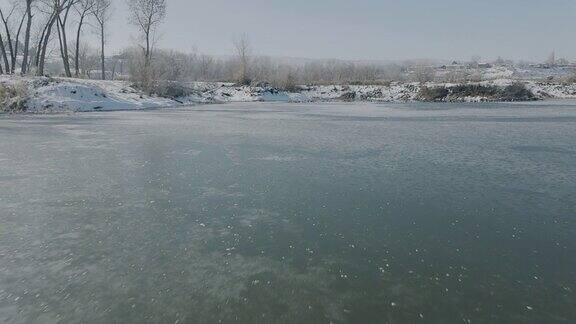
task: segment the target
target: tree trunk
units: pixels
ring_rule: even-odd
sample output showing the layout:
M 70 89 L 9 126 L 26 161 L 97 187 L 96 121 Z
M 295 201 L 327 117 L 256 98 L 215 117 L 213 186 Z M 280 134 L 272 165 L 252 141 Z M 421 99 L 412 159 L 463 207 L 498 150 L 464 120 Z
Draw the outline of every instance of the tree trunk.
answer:
M 115 78 L 116 68 L 117 62 L 115 59 L 114 61 L 111 72 L 111 76 L 110 80 L 114 80 Z
M 66 77 L 72 77 L 70 66 L 68 51 L 67 40 L 65 28 L 65 22 L 61 22 L 63 21 L 58 16 L 57 22 L 59 41 L 61 56 Z
M 44 39 L 49 26 L 49 22 L 45 24 L 41 34 L 39 38 L 37 48 L 36 46 L 35 53 L 34 52 L 35 57 L 34 64 L 36 68 L 38 68 L 40 60 Z M 51 16 L 50 19 L 52 19 Z
M 7 39 L 8 49 L 10 52 L 10 59 L 13 63 L 14 51 L 11 35 L 7 20 L 4 16 L 3 12 L 0 8 L 0 17 L 3 23 L 6 34 Z M 6 73 L 9 74 L 12 70 L 12 66 L 10 65 L 6 65 Z M 6 52 L 4 48 L 3 53 L 4 57 L 5 55 L 5 64 L 9 58 L 6 56 Z
M 67 21 L 69 14 L 71 8 L 74 3 L 72 0 L 67 6 L 65 10 L 64 19 L 61 19 L 60 15 L 58 15 L 57 22 L 59 28 L 59 32 L 61 49 L 62 58 L 66 76 L 68 77 L 72 77 L 70 66 L 67 37 L 66 26 Z
M 148 66 L 150 65 L 150 34 L 149 30 L 146 34 L 146 43 L 145 60 L 145 65 Z
M 39 58 L 37 75 L 39 76 L 43 76 L 44 75 L 44 71 L 46 55 L 48 45 L 53 26 L 57 19 L 57 13 L 55 13 L 51 18 L 48 23 L 46 30 L 46 32 L 42 41 L 42 45 L 40 49 L 39 50 L 40 54 Z
M 152 84 L 151 51 L 151 40 L 150 42 L 151 32 L 150 25 L 149 25 L 145 33 L 146 37 L 145 63 L 144 70 L 144 88 L 150 95 L 151 93 Z
M 3 60 L 5 67 L 5 71 L 8 72 L 10 71 L 10 67 L 9 64 L 5 47 L 3 39 L 0 33 L 0 52 L 3 58 Z
M 80 71 L 79 62 L 80 48 L 80 44 L 81 32 L 85 17 L 84 12 L 80 17 L 80 18 L 77 31 L 75 49 L 75 76 L 79 78 Z
M 104 31 L 105 33 L 104 27 L 104 23 L 103 21 L 100 27 L 102 29 L 100 30 L 101 34 L 101 64 L 102 80 L 106 80 L 105 61 L 105 36 Z
M 17 58 L 19 47 L 19 41 L 24 21 L 26 17 L 24 13 L 20 22 L 15 39 L 14 53 L 13 53 L 12 57 L 12 61 L 11 66 L 12 64 L 12 69 L 11 73 L 14 74 L 15 72 L 16 67 L 17 63 Z
M 22 75 L 25 75 L 28 71 L 29 48 L 30 44 L 31 28 L 32 23 L 31 4 L 31 0 L 27 0 L 26 8 L 27 22 L 25 36 L 24 50 L 23 57 L 21 72 Z

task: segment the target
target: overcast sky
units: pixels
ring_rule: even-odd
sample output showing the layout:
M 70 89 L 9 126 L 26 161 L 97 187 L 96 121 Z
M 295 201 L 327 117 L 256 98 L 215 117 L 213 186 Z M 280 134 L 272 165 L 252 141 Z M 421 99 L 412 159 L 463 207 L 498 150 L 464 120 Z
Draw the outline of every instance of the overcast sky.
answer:
M 255 53 L 265 55 L 291 57 L 392 60 L 417 58 L 462 59 L 478 55 L 486 59 L 501 56 L 507 58 L 533 60 L 544 60 L 554 48 L 559 57 L 576 58 L 576 0 L 208 0 L 168 0 L 168 12 L 166 21 L 162 28 L 160 46 L 187 51 L 195 48 L 202 53 L 221 55 L 231 54 L 233 36 L 244 32 L 250 36 Z M 127 10 L 124 0 L 115 0 L 115 19 L 110 29 L 110 47 L 117 50 L 133 40 L 133 31 L 126 23 Z

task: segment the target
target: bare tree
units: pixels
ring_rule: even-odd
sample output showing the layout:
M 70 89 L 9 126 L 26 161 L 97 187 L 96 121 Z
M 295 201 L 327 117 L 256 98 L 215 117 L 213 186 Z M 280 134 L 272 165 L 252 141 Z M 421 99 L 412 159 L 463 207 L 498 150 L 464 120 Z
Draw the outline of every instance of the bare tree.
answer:
M 36 68 L 36 74 L 43 75 L 43 71 L 41 72 L 38 71 L 40 67 L 40 61 L 41 59 L 43 46 L 45 39 L 46 34 L 51 31 L 51 26 L 50 22 L 53 18 L 53 14 L 51 10 L 49 13 L 44 12 L 46 15 L 45 19 L 39 27 L 42 27 L 36 32 L 38 33 L 35 37 L 35 42 L 37 45 L 33 48 L 34 52 L 34 64 Z M 48 40 L 45 41 L 48 42 Z
M 79 50 L 79 65 L 82 72 L 87 78 L 91 78 L 92 70 L 99 69 L 100 61 L 100 54 L 98 50 L 92 48 L 87 44 L 83 44 Z
M 75 52 L 74 64 L 75 66 L 75 76 L 78 77 L 80 73 L 80 40 L 81 38 L 83 25 L 85 24 L 86 17 L 91 13 L 95 5 L 95 0 L 79 0 L 75 7 L 79 18 L 76 35 Z
M 62 58 L 62 63 L 64 66 L 64 72 L 68 78 L 72 77 L 72 73 L 70 70 L 70 56 L 68 52 L 68 39 L 66 31 L 66 25 L 68 21 L 68 17 L 70 16 L 70 11 L 72 8 L 79 0 L 69 0 L 63 5 L 61 13 L 56 20 L 58 29 L 58 39 L 60 47 L 60 55 Z
M 44 71 L 45 65 L 46 55 L 53 27 L 60 17 L 60 15 L 68 6 L 70 2 L 75 0 L 42 0 L 43 3 L 47 10 L 49 17 L 43 29 L 38 46 L 36 57 L 37 75 L 44 75 Z
M 145 64 L 147 68 L 150 66 L 152 46 L 153 46 L 153 38 L 158 27 L 165 17 L 166 13 L 166 0 L 127 0 L 131 13 L 130 22 L 137 27 L 141 37 L 145 43 L 143 47 L 144 52 Z
M 237 58 L 238 64 L 238 69 L 236 77 L 237 81 L 242 84 L 249 84 L 251 80 L 250 81 L 249 74 L 249 67 L 251 54 L 251 47 L 250 43 L 249 38 L 247 34 L 243 34 L 234 40 L 234 46 Z
M 105 57 L 105 28 L 110 17 L 111 0 L 95 0 L 95 4 L 92 11 L 95 19 L 98 25 L 98 32 L 100 39 L 100 54 L 101 72 L 101 76 L 102 80 L 106 80 Z
M 68 46 L 66 27 L 68 19 L 71 9 L 79 0 L 63 0 L 61 13 L 58 16 L 56 22 L 57 22 L 59 41 L 61 56 L 63 63 L 65 74 L 68 78 L 72 76 L 70 66 Z
M 17 61 L 17 57 L 19 52 L 20 38 L 21 33 L 24 22 L 27 17 L 27 15 L 25 11 L 20 20 L 14 41 L 15 44 L 14 44 L 12 56 L 12 69 L 11 73 L 14 74 L 16 69 Z
M 0 18 L 3 24 L 7 40 L 8 49 L 10 52 L 10 65 L 6 72 L 11 74 L 15 72 L 19 41 L 20 35 L 26 14 L 22 14 L 14 34 L 14 30 L 11 29 L 11 24 L 10 22 L 12 17 L 19 14 L 21 9 L 20 2 L 13 0 L 9 2 L 10 7 L 6 15 L 4 11 L 1 7 L 0 10 Z
M 2 57 L 4 64 L 4 69 L 0 70 L 0 73 L 4 73 L 4 70 L 6 73 L 10 73 L 11 69 L 9 64 L 7 51 L 6 50 L 6 44 L 2 35 L 1 33 L 0 35 L 0 53 Z M 4 14 L 4 10 L 0 7 L 0 17 L 2 21 L 3 22 L 7 32 L 7 42 L 11 43 L 10 34 L 9 29 L 7 25 L 7 19 L 6 19 Z
M 32 12 L 32 4 L 34 0 L 26 0 L 26 7 L 25 11 L 27 23 L 26 24 L 23 58 L 21 66 L 21 74 L 23 75 L 27 73 L 28 69 L 29 54 L 30 46 L 30 41 L 32 22 L 33 17 Z
M 205 81 L 209 79 L 209 75 L 211 68 L 214 64 L 214 60 L 213 57 L 206 55 L 201 55 L 200 60 L 200 79 L 204 81 Z

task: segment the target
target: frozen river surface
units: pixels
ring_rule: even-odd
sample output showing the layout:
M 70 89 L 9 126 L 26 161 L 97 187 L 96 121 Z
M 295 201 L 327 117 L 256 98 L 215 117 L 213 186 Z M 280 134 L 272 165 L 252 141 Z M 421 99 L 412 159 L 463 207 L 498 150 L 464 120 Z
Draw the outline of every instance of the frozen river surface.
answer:
M 194 107 L 188 109 L 39 116 L 0 116 L 0 323 L 518 323 L 576 323 L 576 105 L 564 101 L 523 104 L 237 104 Z

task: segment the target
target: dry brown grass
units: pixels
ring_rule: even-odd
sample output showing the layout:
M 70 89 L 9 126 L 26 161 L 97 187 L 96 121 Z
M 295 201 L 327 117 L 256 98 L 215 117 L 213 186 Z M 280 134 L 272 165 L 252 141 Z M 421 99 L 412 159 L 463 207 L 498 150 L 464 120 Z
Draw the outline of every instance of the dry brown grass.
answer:
M 24 82 L 19 82 L 15 83 L 0 83 L 0 111 L 9 112 L 20 112 L 26 110 L 26 103 L 28 96 L 28 88 Z

